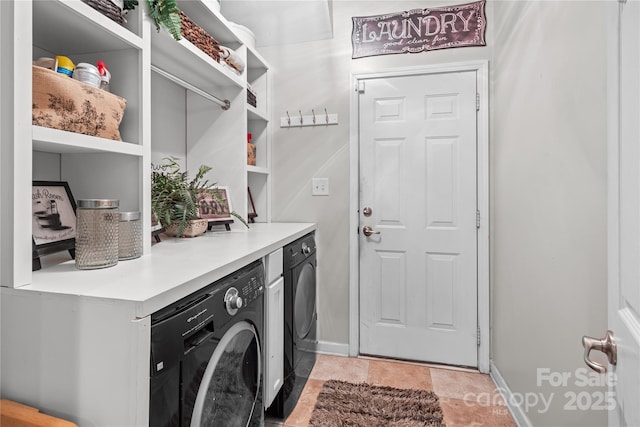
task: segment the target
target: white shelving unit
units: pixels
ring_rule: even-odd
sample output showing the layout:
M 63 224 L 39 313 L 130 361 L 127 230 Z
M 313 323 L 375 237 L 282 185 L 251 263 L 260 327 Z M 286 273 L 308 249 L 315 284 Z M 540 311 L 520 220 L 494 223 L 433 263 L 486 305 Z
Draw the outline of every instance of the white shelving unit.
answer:
M 115 304 L 76 295 L 66 296 L 24 291 L 38 281 L 46 283 L 53 281 L 55 274 L 48 267 L 32 274 L 32 211 L 31 190 L 32 180 L 67 181 L 75 198 L 115 198 L 120 200 L 122 210 L 141 210 L 145 234 L 150 236 L 150 120 L 148 116 L 150 101 L 150 26 L 140 10 L 129 14 L 127 26 L 120 26 L 79 0 L 17 1 L 0 1 L 0 73 L 2 77 L 0 89 L 0 168 L 2 176 L 0 191 L 1 242 L 0 247 L 0 273 L 2 301 L 3 372 L 11 370 L 24 376 L 25 380 L 13 382 L 3 377 L 3 389 L 11 389 L 12 399 L 36 406 L 47 412 L 66 411 L 69 415 L 73 411 L 55 400 L 64 395 L 77 406 L 76 420 L 95 420 L 104 425 L 143 425 L 148 419 L 148 388 L 144 383 L 144 368 L 148 369 L 148 319 L 135 319 L 135 303 L 125 301 Z M 111 91 L 128 100 L 120 131 L 123 141 L 114 141 L 32 125 L 32 59 L 66 55 L 76 63 L 103 60 L 112 74 Z M 10 350 L 19 346 L 11 334 L 33 337 L 34 346 L 28 357 Z M 77 360 L 90 361 L 110 352 L 109 368 L 85 370 Z M 41 319 L 34 322 L 20 323 L 19 318 L 25 309 L 24 303 L 37 310 Z M 87 282 L 87 286 L 95 286 L 105 281 L 98 271 Z M 116 393 L 102 391 L 91 384 L 105 384 L 122 392 Z M 145 239 L 144 252 L 150 254 L 150 239 Z
M 254 218 L 256 222 L 271 222 L 271 200 L 271 125 L 269 119 L 271 92 L 269 76 L 269 66 L 262 56 L 253 49 L 248 48 L 247 53 L 247 81 L 256 94 L 256 108 L 248 104 L 247 113 L 248 132 L 252 134 L 252 141 L 256 146 L 256 166 L 247 166 L 247 177 L 248 185 L 251 191 L 258 216 Z
M 75 198 L 115 198 L 126 201 L 122 210 L 141 210 L 145 223 L 150 223 L 149 120 L 146 115 L 150 101 L 149 66 L 149 24 L 144 22 L 141 11 L 129 13 L 127 26 L 119 25 L 81 1 L 75 0 L 2 2 L 0 36 L 3 59 L 12 57 L 12 61 L 2 61 L 2 112 L 1 116 L 2 142 L 2 198 L 7 200 L 1 206 L 4 222 L 2 226 L 1 279 L 3 287 L 20 287 L 31 283 L 31 243 L 32 211 L 30 189 L 32 180 L 67 181 Z M 123 141 L 114 141 L 31 125 L 31 65 L 33 58 L 67 55 L 76 63 L 102 60 L 107 63 L 112 75 L 111 91 L 127 100 L 127 105 L 120 129 Z M 147 240 L 144 250 L 149 253 L 151 244 Z M 150 225 L 144 229 L 150 233 Z
M 202 163 L 212 167 L 211 181 L 230 188 L 233 209 L 245 218 L 250 210 L 248 204 L 247 187 L 251 187 L 258 215 L 257 222 L 270 222 L 270 138 L 269 133 L 267 75 L 268 66 L 262 57 L 251 47 L 244 45 L 218 10 L 209 7 L 209 2 L 184 0 L 177 2 L 181 10 L 222 45 L 235 51 L 247 65 L 241 74 L 207 56 L 185 39 L 175 43 L 165 30 L 158 33 L 152 30 L 151 51 L 151 65 L 159 68 L 191 86 L 231 103 L 229 110 L 223 111 L 220 107 L 189 90 L 185 91 L 184 102 L 184 138 L 169 137 L 170 130 L 162 131 L 167 118 L 175 117 L 176 106 L 158 105 L 152 100 L 152 113 L 157 124 L 152 131 L 152 158 L 157 161 L 170 155 L 185 159 L 187 169 L 194 170 Z M 259 147 L 257 167 L 246 165 L 246 147 L 247 133 L 253 133 L 253 141 Z M 259 91 L 260 105 L 255 108 L 246 103 L 246 92 L 248 84 Z M 173 90 L 165 85 L 171 83 L 155 81 L 154 91 Z
M 71 414 L 74 420 L 98 426 L 125 425 L 148 425 L 148 367 L 150 352 L 150 318 L 144 302 L 130 296 L 142 287 L 168 298 L 203 285 L 204 274 L 194 279 L 172 266 L 174 250 L 193 262 L 189 249 L 202 258 L 228 256 L 226 241 L 243 243 L 239 236 L 247 236 L 261 248 L 273 233 L 272 224 L 259 224 L 252 235 L 237 223 L 230 233 L 213 233 L 193 246 L 179 239 L 151 249 L 151 238 L 144 240 L 144 257 L 103 270 L 76 271 L 72 262 L 64 262 L 65 253 L 57 254 L 55 264 L 32 274 L 32 203 L 30 193 L 33 181 L 67 181 L 75 198 L 119 198 L 121 210 L 141 210 L 144 236 L 151 236 L 150 182 L 152 161 L 166 154 L 181 157 L 191 172 L 201 164 L 212 165 L 217 184 L 230 186 L 234 211 L 246 217 L 248 210 L 247 186 L 251 187 L 259 222 L 270 222 L 270 142 L 268 65 L 255 50 L 244 45 L 219 12 L 210 8 L 208 0 L 178 0 L 179 7 L 223 45 L 235 50 L 248 65 L 241 75 L 205 55 L 187 40 L 175 41 L 163 29 L 159 34 L 145 12 L 145 2 L 128 14 L 126 26 L 121 26 L 79 0 L 1 0 L 0 5 L 0 192 L 0 286 L 2 309 L 2 362 L 14 368 L 2 379 L 13 398 L 51 413 Z M 120 128 L 121 142 L 32 125 L 32 59 L 58 55 L 69 56 L 75 63 L 105 61 L 112 75 L 110 90 L 128 101 Z M 158 265 L 171 271 L 178 285 L 159 291 L 152 271 L 166 279 L 172 275 L 158 273 Z M 199 268 L 221 274 L 245 259 L 240 256 L 228 265 L 219 257 L 219 267 L 198 261 Z M 257 147 L 257 166 L 247 166 L 246 135 L 251 132 Z M 195 93 L 201 91 L 231 102 L 228 111 Z M 246 103 L 248 83 L 258 94 L 257 109 Z M 38 313 L 21 323 L 19 318 L 35 306 Z M 281 247 L 289 237 L 286 226 L 283 236 L 275 239 Z M 33 344 L 24 355 L 23 336 Z M 129 285 L 112 286 L 127 276 Z M 171 75 L 172 79 L 153 71 L 153 67 Z M 72 282 L 75 291 L 64 291 Z M 219 253 L 206 248 L 210 243 Z
M 236 75 L 229 69 L 222 66 L 204 53 L 184 38 L 178 41 L 174 40 L 169 33 L 163 30 L 159 33 L 154 30 L 152 34 L 152 64 L 165 71 L 204 91 L 223 87 L 234 86 L 241 89 L 245 85 L 240 76 Z
M 206 0 L 181 0 L 177 3 L 183 11 L 224 46 L 235 50 L 247 65 L 241 74 L 212 59 L 185 39 L 176 42 L 163 28 L 159 33 L 146 15 L 144 3 L 128 14 L 126 26 L 121 26 L 79 0 L 17 1 L 0 1 L 2 57 L 14 60 L 1 62 L 2 85 L 0 89 L 2 111 L 0 131 L 3 143 L 0 155 L 3 183 L 1 198 L 1 262 L 0 274 L 2 286 L 18 288 L 32 283 L 31 262 L 31 201 L 29 195 L 32 180 L 67 181 L 75 198 L 115 198 L 121 200 L 121 210 L 141 210 L 145 236 L 150 234 L 150 179 L 152 162 L 166 155 L 183 158 L 188 170 L 193 171 L 201 164 L 213 166 L 212 181 L 230 187 L 234 211 L 245 217 L 249 211 L 247 187 L 251 188 L 259 222 L 270 222 L 270 179 L 269 66 L 256 50 L 244 45 L 218 10 L 211 8 Z M 120 129 L 123 141 L 115 141 L 31 125 L 31 61 L 42 56 L 50 57 L 66 55 L 76 63 L 104 60 L 112 75 L 110 90 L 128 101 Z M 163 91 L 176 84 L 153 72 L 152 67 L 176 77 L 187 85 L 230 102 L 231 106 L 226 112 L 217 105 L 186 89 Z M 257 166 L 246 165 L 246 133 L 251 133 L 257 148 Z M 255 108 L 246 103 L 247 84 L 258 93 L 258 104 Z M 145 239 L 144 254 L 151 255 L 151 240 Z

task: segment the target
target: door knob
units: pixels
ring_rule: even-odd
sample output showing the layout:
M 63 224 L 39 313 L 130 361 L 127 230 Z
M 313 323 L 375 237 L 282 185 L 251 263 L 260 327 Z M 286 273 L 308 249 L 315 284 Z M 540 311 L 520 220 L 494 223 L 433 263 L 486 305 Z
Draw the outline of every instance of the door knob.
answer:
M 363 234 L 368 237 L 374 234 L 380 234 L 380 231 L 374 231 L 369 225 L 363 227 Z
M 608 370 L 606 367 L 590 359 L 590 350 L 597 350 L 602 352 L 607 355 L 609 363 L 613 365 L 617 365 L 617 350 L 613 332 L 608 330 L 604 338 L 600 339 L 587 336 L 583 336 L 582 343 L 585 350 L 584 357 L 584 361 L 590 368 L 599 373 L 604 373 Z

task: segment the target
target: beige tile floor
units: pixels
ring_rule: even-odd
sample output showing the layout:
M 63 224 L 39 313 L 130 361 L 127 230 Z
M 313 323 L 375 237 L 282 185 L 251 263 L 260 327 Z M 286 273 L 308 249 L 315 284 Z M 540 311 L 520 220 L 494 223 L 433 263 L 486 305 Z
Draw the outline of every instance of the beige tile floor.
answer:
M 410 388 L 434 391 L 439 396 L 446 426 L 451 427 L 515 427 L 516 425 L 494 384 L 488 375 L 465 369 L 437 367 L 423 364 L 372 358 L 352 358 L 323 355 L 318 355 L 318 359 L 296 406 L 284 423 L 273 420 L 267 420 L 266 427 L 307 427 L 317 398 L 326 380 L 334 379 L 357 383 L 366 382 L 370 384 L 404 388 Z

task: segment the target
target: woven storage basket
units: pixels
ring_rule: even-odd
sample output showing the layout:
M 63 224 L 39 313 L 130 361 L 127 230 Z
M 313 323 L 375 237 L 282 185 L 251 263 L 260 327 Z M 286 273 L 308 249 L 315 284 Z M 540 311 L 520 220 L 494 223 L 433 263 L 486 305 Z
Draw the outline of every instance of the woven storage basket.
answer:
M 182 12 L 180 12 L 180 16 L 182 25 L 182 35 L 195 46 L 217 62 L 220 62 L 220 46 L 219 42 Z
M 123 11 L 120 7 L 116 6 L 111 0 L 81 0 L 85 3 L 89 5 L 100 12 L 104 15 L 121 25 L 122 25 L 126 22 Z
M 41 126 L 121 141 L 119 126 L 123 116 L 126 105 L 125 99 L 106 91 L 91 86 L 62 74 L 37 66 L 32 66 L 33 79 L 32 100 L 32 121 L 33 125 Z
M 181 237 L 195 237 L 205 233 L 208 227 L 208 219 L 197 219 L 193 220 L 190 220 L 183 233 Z M 170 236 L 177 236 L 179 231 L 179 227 L 177 223 L 173 223 L 166 227 L 165 233 Z

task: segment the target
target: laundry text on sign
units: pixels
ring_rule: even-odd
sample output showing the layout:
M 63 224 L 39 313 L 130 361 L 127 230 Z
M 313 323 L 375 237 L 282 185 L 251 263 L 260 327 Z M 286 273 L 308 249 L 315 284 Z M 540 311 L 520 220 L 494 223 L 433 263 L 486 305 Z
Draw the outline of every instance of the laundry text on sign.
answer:
M 425 9 L 418 9 L 405 12 L 383 15 L 353 18 L 353 31 L 352 35 L 353 53 L 352 58 L 358 58 L 367 56 L 402 53 L 414 53 L 431 50 L 465 46 L 486 46 L 485 39 L 486 19 L 484 10 L 485 0 L 478 2 L 454 6 Z

